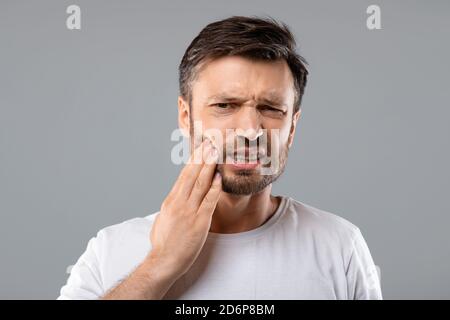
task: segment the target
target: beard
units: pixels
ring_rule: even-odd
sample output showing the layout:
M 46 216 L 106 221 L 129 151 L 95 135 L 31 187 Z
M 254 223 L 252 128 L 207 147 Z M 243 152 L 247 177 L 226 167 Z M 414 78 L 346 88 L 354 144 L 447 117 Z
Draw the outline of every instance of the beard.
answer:
M 221 150 L 218 149 L 219 153 L 219 163 L 217 164 L 216 171 L 220 173 L 222 178 L 222 190 L 227 193 L 234 195 L 249 195 L 257 193 L 263 190 L 278 179 L 284 171 L 287 163 L 289 148 L 288 141 L 282 145 L 278 145 L 279 150 L 275 154 L 279 157 L 276 160 L 276 167 L 273 171 L 271 167 L 272 162 L 261 164 L 261 168 L 258 170 L 249 170 L 245 169 L 239 170 L 227 168 L 229 165 L 226 164 L 227 154 L 227 147 L 225 142 Z M 191 146 L 195 146 L 208 137 L 202 134 L 196 136 L 194 133 L 194 125 L 192 117 L 190 117 L 190 128 Z M 258 148 L 263 142 L 266 147 L 266 155 L 271 158 L 273 151 L 270 137 L 265 136 L 260 142 L 259 138 L 257 144 Z M 263 175 L 260 171 L 265 169 L 266 172 L 269 166 L 271 174 L 264 173 Z M 248 145 L 248 141 L 244 138 L 246 147 Z
M 266 137 L 263 141 L 258 141 L 258 143 L 264 143 L 266 147 L 266 159 L 265 164 L 261 163 L 258 169 L 240 169 L 230 168 L 230 164 L 226 164 L 227 158 L 227 147 L 225 143 L 219 151 L 219 162 L 217 165 L 216 170 L 221 174 L 222 180 L 222 190 L 227 193 L 234 195 L 249 195 L 257 193 L 261 191 L 274 182 L 281 176 L 285 169 L 287 162 L 289 147 L 287 142 L 283 145 L 279 145 L 275 148 L 279 148 L 278 152 L 273 153 L 279 158 L 275 161 L 271 161 L 273 152 L 271 143 L 271 139 Z M 203 140 L 208 138 L 202 134 L 194 138 L 193 129 L 191 132 L 191 141 L 192 147 L 200 143 Z M 276 163 L 275 170 L 271 167 L 273 163 Z M 260 171 L 264 170 L 264 174 Z
M 273 174 L 262 174 L 257 170 L 227 170 L 227 164 L 218 164 L 216 170 L 222 175 L 222 188 L 224 192 L 235 195 L 249 195 L 257 193 L 263 190 L 278 179 L 284 171 L 287 162 L 288 154 L 288 145 L 283 145 L 279 153 L 279 165 Z

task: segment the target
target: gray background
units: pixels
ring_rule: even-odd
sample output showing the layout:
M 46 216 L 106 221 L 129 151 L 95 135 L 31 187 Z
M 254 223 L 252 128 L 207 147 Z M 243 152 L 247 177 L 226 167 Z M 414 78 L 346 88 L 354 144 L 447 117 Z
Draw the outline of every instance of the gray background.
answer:
M 288 195 L 306 203 L 342 216 L 360 227 L 376 262 L 381 267 L 384 298 L 450 298 L 449 199 L 449 109 L 450 1 L 172 1 L 0 1 L 0 7 L 0 298 L 54 299 L 67 278 L 66 267 L 75 262 L 86 247 L 87 241 L 103 227 L 157 211 L 181 168 L 170 163 L 170 134 L 176 126 L 177 68 L 186 47 L 203 26 L 212 21 L 234 15 L 270 15 L 289 24 L 297 38 L 301 52 L 309 62 L 311 74 L 304 99 L 303 114 L 285 174 L 274 187 L 275 193 Z M 67 31 L 65 10 L 69 4 L 80 4 L 82 12 L 82 31 Z M 381 5 L 383 30 L 369 31 L 366 27 L 366 7 L 371 4 Z

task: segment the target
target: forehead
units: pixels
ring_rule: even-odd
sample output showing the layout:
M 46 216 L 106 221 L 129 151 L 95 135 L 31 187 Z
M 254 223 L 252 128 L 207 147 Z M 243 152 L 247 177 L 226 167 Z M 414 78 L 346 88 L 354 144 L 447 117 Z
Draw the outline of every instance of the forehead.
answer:
M 204 62 L 199 68 L 197 76 L 192 85 L 192 94 L 195 101 L 203 102 L 215 96 L 232 95 L 241 98 L 249 99 L 268 98 L 280 100 L 288 105 L 293 105 L 295 93 L 292 74 L 285 60 L 267 61 L 250 59 L 239 56 L 227 56 Z

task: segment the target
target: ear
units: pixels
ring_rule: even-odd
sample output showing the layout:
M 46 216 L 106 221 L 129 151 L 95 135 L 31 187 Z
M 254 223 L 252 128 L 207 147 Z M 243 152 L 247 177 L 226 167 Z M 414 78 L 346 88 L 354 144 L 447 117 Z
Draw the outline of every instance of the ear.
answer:
M 291 127 L 288 140 L 288 147 L 290 148 L 293 142 L 296 128 L 297 123 L 301 115 L 301 108 L 293 115 L 292 120 Z
M 182 96 L 178 96 L 178 124 L 179 128 L 182 132 L 185 137 L 189 137 L 190 133 L 190 120 L 189 122 L 190 116 L 190 109 L 188 103 L 184 100 Z

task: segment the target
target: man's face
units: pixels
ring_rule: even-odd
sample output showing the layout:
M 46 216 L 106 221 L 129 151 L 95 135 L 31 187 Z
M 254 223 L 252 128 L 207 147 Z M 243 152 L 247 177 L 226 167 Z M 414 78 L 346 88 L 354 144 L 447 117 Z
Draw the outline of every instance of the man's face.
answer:
M 225 192 L 240 195 L 258 193 L 280 176 L 284 169 L 300 112 L 293 114 L 293 108 L 295 93 L 292 75 L 285 60 L 273 61 L 257 61 L 238 56 L 229 56 L 210 61 L 202 67 L 193 83 L 191 92 L 192 100 L 191 109 L 186 101 L 179 99 L 180 125 L 189 130 L 192 150 L 206 137 L 211 138 L 219 153 L 219 163 L 216 169 L 222 174 L 222 187 Z

